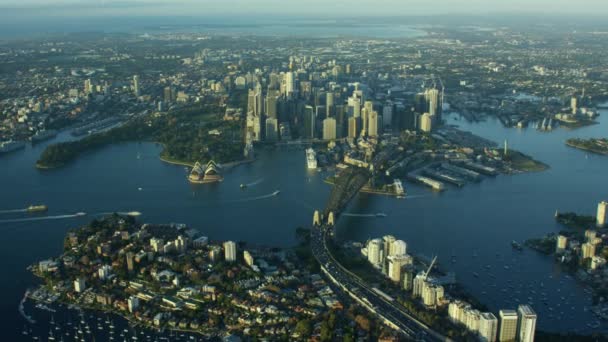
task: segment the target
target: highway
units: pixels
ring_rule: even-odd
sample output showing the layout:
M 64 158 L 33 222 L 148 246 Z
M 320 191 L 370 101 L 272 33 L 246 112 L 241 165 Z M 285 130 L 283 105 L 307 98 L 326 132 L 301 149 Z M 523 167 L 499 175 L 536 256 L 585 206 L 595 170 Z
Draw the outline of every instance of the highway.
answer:
M 330 226 L 323 225 L 319 226 L 314 226 L 311 231 L 311 246 L 313 254 L 321 266 L 323 271 L 333 282 L 352 296 L 366 308 L 382 318 L 387 324 L 398 330 L 408 338 L 420 341 L 451 341 L 450 339 L 434 331 L 427 326 L 410 315 L 406 309 L 396 301 L 385 298 L 377 293 L 368 285 L 357 276 L 342 266 L 331 254 L 327 246 L 327 241 L 330 237 L 329 235 L 332 228 Z

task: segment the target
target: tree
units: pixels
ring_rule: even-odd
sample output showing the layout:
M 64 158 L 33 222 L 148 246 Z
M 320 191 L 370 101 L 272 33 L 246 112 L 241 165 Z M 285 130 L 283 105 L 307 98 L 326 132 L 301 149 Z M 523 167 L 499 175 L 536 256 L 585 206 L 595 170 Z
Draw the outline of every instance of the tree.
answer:
M 312 331 L 312 325 L 310 321 L 311 320 L 305 319 L 298 322 L 295 328 L 295 332 L 301 336 L 302 337 L 307 337 L 311 335 Z

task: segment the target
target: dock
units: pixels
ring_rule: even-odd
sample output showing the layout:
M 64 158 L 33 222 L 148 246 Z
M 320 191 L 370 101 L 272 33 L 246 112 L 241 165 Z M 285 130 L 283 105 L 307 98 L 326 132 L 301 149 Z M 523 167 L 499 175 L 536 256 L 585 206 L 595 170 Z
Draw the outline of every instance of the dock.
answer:
M 474 181 L 479 182 L 482 178 L 480 174 L 480 173 L 461 167 L 448 163 L 442 163 L 441 166 L 444 169 L 450 171 L 468 179 Z
M 406 176 L 409 180 L 417 182 L 430 187 L 434 190 L 437 191 L 443 191 L 445 190 L 445 186 L 442 182 L 434 180 L 430 178 L 426 177 L 416 174 L 411 173 Z
M 465 182 L 465 181 L 460 178 L 453 176 L 443 172 L 430 169 L 426 169 L 422 171 L 425 175 L 434 179 L 452 184 L 456 186 L 460 187 L 464 186 Z
M 494 168 L 483 165 L 475 162 L 468 161 L 458 165 L 460 166 L 467 169 L 486 175 L 490 176 L 494 176 L 498 175 L 498 171 Z

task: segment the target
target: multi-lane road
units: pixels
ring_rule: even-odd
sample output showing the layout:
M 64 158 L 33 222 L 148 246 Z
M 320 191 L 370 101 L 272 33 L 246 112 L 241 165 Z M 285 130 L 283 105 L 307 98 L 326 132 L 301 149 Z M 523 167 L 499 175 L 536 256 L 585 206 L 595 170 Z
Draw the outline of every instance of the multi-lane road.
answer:
M 450 341 L 450 339 L 434 331 L 408 313 L 407 309 L 391 298 L 384 296 L 376 291 L 357 276 L 342 266 L 332 255 L 327 246 L 327 240 L 330 236 L 331 227 L 323 225 L 313 227 L 311 231 L 311 246 L 313 254 L 321 266 L 324 273 L 339 287 L 346 291 L 365 307 L 380 317 L 386 322 L 398 330 L 408 338 L 423 341 Z

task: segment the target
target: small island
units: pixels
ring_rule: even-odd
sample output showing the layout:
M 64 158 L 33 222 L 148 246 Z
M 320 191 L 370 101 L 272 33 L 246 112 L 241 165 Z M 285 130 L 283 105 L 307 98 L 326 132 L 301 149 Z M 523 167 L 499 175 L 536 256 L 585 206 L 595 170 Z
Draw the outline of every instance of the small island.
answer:
M 566 145 L 571 147 L 590 152 L 604 155 L 608 155 L 608 138 L 601 138 L 581 139 L 573 138 L 566 140 Z

